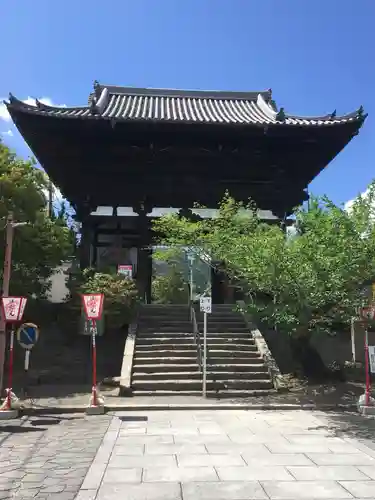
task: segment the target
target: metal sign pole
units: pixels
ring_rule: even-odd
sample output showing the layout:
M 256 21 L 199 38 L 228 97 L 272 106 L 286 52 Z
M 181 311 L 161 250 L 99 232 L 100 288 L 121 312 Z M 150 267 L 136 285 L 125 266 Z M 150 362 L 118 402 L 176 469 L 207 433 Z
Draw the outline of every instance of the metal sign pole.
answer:
M 193 269 L 192 264 L 191 262 L 190 269 L 190 302 L 192 305 L 193 301 Z
M 207 313 L 205 310 L 204 315 L 204 337 L 203 341 L 204 345 L 203 354 L 203 396 L 206 397 L 206 388 L 207 368 Z
M 28 375 L 30 363 L 30 358 L 31 350 L 29 349 L 25 349 L 24 370 L 24 378 L 23 397 L 26 398 L 30 398 L 31 400 L 31 397 L 29 393 L 29 375 Z
M 355 320 L 353 316 L 351 319 L 351 339 L 352 355 L 352 359 L 353 363 L 355 363 L 357 358 L 356 357 L 355 335 Z
M 93 362 L 92 369 L 92 380 L 93 384 L 92 389 L 93 402 L 93 406 L 97 406 L 97 369 L 96 365 L 97 361 L 96 350 L 96 328 L 97 328 L 96 324 L 96 320 L 92 319 L 92 364 Z
M 10 336 L 9 358 L 8 379 L 7 405 L 7 406 L 10 411 L 11 407 L 11 397 L 12 391 L 13 371 L 14 349 L 14 326 L 12 325 Z

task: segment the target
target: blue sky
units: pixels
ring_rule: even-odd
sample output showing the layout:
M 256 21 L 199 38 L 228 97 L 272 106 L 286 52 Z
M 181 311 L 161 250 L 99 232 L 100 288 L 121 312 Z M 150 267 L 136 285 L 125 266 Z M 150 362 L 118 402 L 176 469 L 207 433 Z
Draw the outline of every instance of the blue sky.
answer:
M 1 25 L 0 42 L 2 49 L 0 87 L 0 97 L 6 97 L 10 91 L 22 100 L 29 97 L 48 98 L 54 103 L 73 105 L 86 103 L 93 81 L 122 85 L 197 89 L 252 90 L 272 89 L 275 101 L 290 113 L 306 115 L 320 115 L 336 110 L 340 114 L 353 111 L 362 104 L 369 116 L 361 132 L 312 184 L 309 189 L 317 194 L 327 194 L 336 202 L 345 202 L 361 192 L 375 176 L 374 164 L 375 148 L 375 66 L 373 52 L 375 45 L 375 0 L 109 0 L 105 2 L 81 0 L 59 2 L 48 0 L 0 0 Z M 23 155 L 28 155 L 29 151 L 9 121 L 0 118 L 0 130 L 6 143 Z

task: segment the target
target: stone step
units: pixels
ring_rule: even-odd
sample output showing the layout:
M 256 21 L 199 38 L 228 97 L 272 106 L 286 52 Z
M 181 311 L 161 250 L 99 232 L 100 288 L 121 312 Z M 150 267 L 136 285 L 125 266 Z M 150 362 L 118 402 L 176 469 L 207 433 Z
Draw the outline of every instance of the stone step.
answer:
M 237 390 L 247 390 L 272 389 L 273 385 L 270 379 L 264 379 L 245 380 L 239 379 L 221 380 L 217 380 L 213 381 L 212 378 L 207 377 L 207 386 L 209 389 L 230 390 L 232 389 Z
M 137 339 L 142 338 L 151 338 L 155 339 L 160 338 L 172 338 L 176 339 L 183 338 L 187 337 L 194 338 L 194 332 L 175 332 L 171 333 L 157 332 L 147 332 L 137 331 Z M 227 340 L 232 341 L 237 340 L 241 341 L 246 340 L 253 340 L 252 334 L 248 331 L 240 333 L 222 332 L 207 332 L 207 338 L 213 338 Z M 203 332 L 200 332 L 200 337 L 203 337 Z
M 208 324 L 211 323 L 221 323 L 246 324 L 245 320 L 244 319 L 241 315 L 230 315 L 232 316 L 226 315 L 227 316 L 219 315 L 209 315 L 208 314 L 207 319 Z M 203 323 L 204 317 L 203 315 L 197 315 L 196 318 L 199 323 Z
M 190 317 L 177 317 L 167 315 L 169 316 L 151 317 L 143 316 L 139 316 L 137 320 L 138 324 L 147 325 L 168 325 L 172 324 L 172 326 L 182 324 L 192 324 Z
M 150 334 L 157 333 L 166 333 L 164 334 L 173 333 L 190 333 L 190 335 L 193 331 L 192 325 L 189 325 L 191 326 L 185 328 L 185 332 L 182 328 L 181 325 L 172 326 L 160 326 L 160 327 L 153 325 L 155 326 L 149 327 L 151 326 L 138 327 L 138 331 L 141 333 L 145 334 L 146 333 Z
M 156 331 L 163 331 L 164 328 L 169 329 L 173 328 L 177 332 L 188 332 L 192 331 L 193 327 L 192 322 L 183 322 L 179 321 L 175 322 L 169 322 L 169 321 L 157 323 L 158 322 L 152 322 L 145 321 L 139 322 L 137 324 L 138 331 L 142 330 L 146 330 L 150 331 L 154 329 Z
M 243 332 L 212 332 L 208 331 L 207 334 L 207 338 L 214 338 L 227 340 L 231 341 L 238 340 L 242 341 L 245 340 L 253 340 L 253 336 L 252 335 L 249 331 Z M 203 333 L 201 330 L 199 333 L 200 337 L 203 337 Z
M 151 322 L 151 319 L 145 318 L 140 318 L 138 321 L 138 326 L 146 326 L 150 328 L 154 324 L 158 326 L 181 326 L 181 330 L 183 333 L 184 329 L 182 327 L 187 326 L 191 326 L 191 321 L 187 319 L 187 320 L 174 319 L 164 318 L 161 320 Z
M 161 312 L 159 311 L 166 312 L 164 313 L 169 312 L 173 313 L 174 312 L 189 311 L 189 307 L 187 303 L 184 305 L 144 305 L 139 307 L 139 311 L 142 312 Z
M 246 333 L 249 335 L 251 334 L 248 327 L 243 326 L 245 327 L 234 327 L 228 328 L 224 325 L 217 325 L 213 326 L 209 325 L 207 327 L 207 332 L 210 333 L 229 333 L 233 334 L 238 333 Z M 203 325 L 198 325 L 198 329 L 201 334 L 203 334 L 204 329 Z
M 208 364 L 208 370 L 214 373 L 225 372 L 240 373 L 245 375 L 247 374 L 251 374 L 254 372 L 259 372 L 268 373 L 268 370 L 264 363 L 263 364 L 260 358 L 260 362 L 255 361 L 257 362 L 250 364 L 254 361 L 250 359 L 251 363 L 242 363 L 244 364 L 239 363 L 233 364 L 234 363 L 212 364 Z
M 136 380 L 132 381 L 132 390 L 150 390 L 154 391 L 163 390 L 198 390 L 202 388 L 202 380 L 194 380 L 176 379 L 172 378 L 172 379 L 157 380 L 151 379 Z M 265 390 L 274 388 L 269 380 L 260 380 L 248 381 L 244 384 L 239 381 L 228 381 L 212 382 L 209 379 L 206 386 L 208 390 L 232 390 L 236 391 L 241 390 L 245 391 L 252 390 Z
M 158 371 L 152 372 L 141 372 L 136 369 L 132 376 L 132 383 L 135 381 L 149 380 L 151 376 L 153 380 L 169 380 L 173 379 L 182 380 L 202 380 L 202 372 L 198 371 L 192 371 L 188 370 L 184 371 L 171 371 L 173 372 L 166 371 L 162 372 Z M 179 369 L 181 370 L 184 366 L 180 366 Z
M 228 346 L 229 350 L 233 345 L 238 345 L 255 346 L 255 342 L 253 338 L 249 335 L 249 333 L 247 337 L 232 337 L 228 338 L 225 336 L 217 336 L 212 334 L 207 336 L 207 342 L 210 346 L 215 344 Z M 203 338 L 201 337 L 201 338 L 203 342 Z
M 207 324 L 213 323 L 234 324 L 246 325 L 246 323 L 242 317 L 222 316 L 213 316 L 209 315 L 207 319 Z M 204 320 L 204 316 L 196 316 L 197 323 L 202 324 L 203 324 Z
M 217 391 L 213 390 L 207 391 L 207 398 L 218 399 L 232 399 L 236 400 L 238 398 L 253 398 L 257 397 L 268 396 L 276 393 L 277 391 L 272 388 L 270 389 L 261 389 L 245 390 L 241 389 L 237 390 L 233 389 L 227 390 L 221 390 Z
M 233 368 L 237 365 L 243 365 L 252 364 L 250 365 L 259 364 L 263 364 L 264 362 L 260 356 L 255 353 L 248 353 L 247 356 L 235 356 L 231 357 L 227 356 L 213 356 L 210 352 L 209 355 L 208 362 L 212 367 L 216 367 L 218 365 L 223 365 L 223 364 L 232 366 Z
M 273 389 L 268 390 L 250 390 L 246 391 L 242 390 L 237 391 L 233 390 L 229 391 L 206 391 L 207 398 L 215 399 L 219 399 L 223 398 L 227 399 L 246 398 L 252 398 L 266 396 L 277 392 Z M 202 396 L 202 389 L 198 390 L 181 390 L 178 389 L 174 390 L 135 390 L 131 392 L 135 396 Z M 173 403 L 173 400 L 170 401 Z
M 270 379 L 266 378 L 268 374 L 264 372 L 250 372 L 245 374 L 238 372 L 213 372 L 209 371 L 207 374 L 207 380 L 213 383 L 218 382 L 219 384 L 224 383 L 229 387 L 237 384 L 241 386 L 248 383 L 252 383 L 255 381 L 259 381 L 262 383 L 270 383 Z M 156 367 L 154 372 L 144 371 L 140 371 L 137 366 L 132 376 L 132 381 L 148 380 L 152 377 L 152 380 L 174 380 L 172 379 L 181 380 L 202 380 L 203 376 L 202 372 L 198 370 L 194 371 L 189 370 L 183 371 L 158 371 L 160 367 Z M 242 378 L 237 378 L 240 374 Z M 180 370 L 184 367 L 180 366 Z
M 136 353 L 142 353 L 145 351 L 151 351 L 155 352 L 166 351 L 172 351 L 174 352 L 182 350 L 187 351 L 192 351 L 196 352 L 197 348 L 195 344 L 190 344 L 192 343 L 186 344 L 177 343 L 163 344 L 152 343 L 146 344 L 138 344 L 137 340 L 136 347 Z
M 212 307 L 210 315 L 220 314 L 223 315 L 240 315 L 242 316 L 241 312 L 237 307 L 236 305 L 231 306 L 233 307 L 225 308 L 218 308 L 217 305 L 213 304 Z M 196 307 L 195 308 L 196 314 L 202 314 L 204 313 L 200 310 L 200 306 Z
M 137 334 L 137 338 L 140 337 L 147 337 L 147 332 L 149 337 L 170 337 L 171 335 L 172 334 L 166 333 L 162 331 L 146 332 L 138 331 Z M 174 333 L 173 331 L 172 336 L 177 337 L 191 336 L 194 334 L 191 331 L 187 332 L 180 329 L 175 332 Z
M 171 315 L 169 316 L 178 315 L 184 315 L 188 316 L 190 313 L 190 311 L 188 307 L 180 307 L 174 306 L 176 307 L 165 308 L 167 307 L 143 307 L 139 309 L 139 315 L 148 315 L 153 316 L 164 315 L 164 316 Z
M 181 390 L 177 388 L 174 390 L 156 390 L 158 391 L 152 390 L 133 390 L 132 393 L 133 396 L 202 396 L 202 388 L 199 390 Z
M 133 373 L 146 373 L 150 374 L 159 373 L 177 373 L 185 370 L 188 372 L 195 372 L 198 368 L 197 362 L 193 363 L 176 363 L 170 362 L 167 359 L 166 362 L 160 363 L 153 363 L 147 364 L 135 362 L 133 364 Z
M 227 348 L 224 346 L 216 346 L 213 348 L 210 346 L 208 355 L 212 358 L 221 357 L 230 358 L 245 357 L 245 355 L 249 357 L 258 357 L 259 355 L 256 346 L 246 346 L 253 349 L 243 349 L 243 347 L 239 347 L 236 350 L 234 345 L 231 349 Z
M 168 356 L 155 356 L 155 352 L 152 352 L 152 356 L 144 356 L 144 352 L 138 354 L 140 355 L 135 354 L 134 361 L 134 369 L 141 365 L 148 365 L 168 366 L 178 364 L 178 365 L 195 364 L 196 366 L 197 355 L 193 356 L 181 356 L 178 354 L 174 353 Z
M 257 371 L 251 371 L 245 372 L 237 371 L 233 371 L 231 366 L 226 369 L 229 371 L 219 371 L 213 370 L 209 369 L 207 372 L 207 378 L 212 381 L 219 380 L 219 381 L 226 380 L 240 380 L 245 382 L 251 380 L 266 380 L 268 376 L 268 370 L 260 371 L 258 366 L 255 367 L 259 370 Z
M 176 336 L 161 336 L 157 337 L 151 336 L 143 336 L 139 335 L 136 339 L 136 344 L 137 346 L 153 344 L 153 345 L 176 344 L 195 344 L 194 336 L 190 335 Z
M 155 350 L 144 350 L 140 351 L 136 349 L 135 352 L 135 359 L 148 357 L 155 358 L 160 358 L 178 357 L 180 358 L 185 357 L 196 358 L 197 354 L 196 350 L 183 349 L 173 349 L 163 350 L 159 349 Z
M 139 312 L 139 316 L 142 317 L 183 317 L 190 318 L 190 310 L 188 309 L 167 309 L 169 310 L 161 309 L 141 309 Z
M 250 342 L 248 343 L 240 342 L 242 343 L 235 343 L 231 342 L 223 343 L 216 343 L 208 340 L 207 344 L 208 344 L 210 352 L 215 352 L 213 353 L 221 352 L 230 353 L 236 353 L 245 351 L 258 352 L 255 344 Z
M 131 386 L 133 390 L 150 390 L 153 392 L 160 390 L 198 390 L 202 388 L 202 381 L 198 380 L 182 380 L 171 378 L 172 379 L 160 380 L 148 379 L 133 381 L 132 382 Z
M 171 308 L 169 309 L 176 308 L 187 308 L 188 304 L 186 303 L 172 304 L 154 303 L 150 303 L 152 304 L 143 304 L 139 307 L 142 309 L 147 309 L 166 308 Z M 229 304 L 224 304 L 225 307 Z M 221 304 L 218 305 L 221 306 Z M 234 306 L 236 306 L 235 303 Z

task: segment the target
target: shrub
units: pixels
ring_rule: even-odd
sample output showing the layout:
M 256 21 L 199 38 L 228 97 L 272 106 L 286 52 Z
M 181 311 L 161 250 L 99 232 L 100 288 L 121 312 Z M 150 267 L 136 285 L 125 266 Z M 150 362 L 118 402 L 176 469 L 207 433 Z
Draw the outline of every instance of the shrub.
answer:
M 104 293 L 104 306 L 103 310 L 106 320 L 106 325 L 111 328 L 120 328 L 124 325 L 130 323 L 132 319 L 138 299 L 138 292 L 133 280 L 126 279 L 122 275 L 99 273 L 89 268 L 79 275 L 72 277 L 70 283 L 71 293 L 71 297 L 74 307 L 81 307 L 81 294 L 88 293 Z

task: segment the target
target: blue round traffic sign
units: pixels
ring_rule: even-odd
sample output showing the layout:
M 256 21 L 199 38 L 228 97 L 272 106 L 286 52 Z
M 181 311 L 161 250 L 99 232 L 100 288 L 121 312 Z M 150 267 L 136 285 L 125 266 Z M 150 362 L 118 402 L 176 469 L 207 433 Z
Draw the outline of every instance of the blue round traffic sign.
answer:
M 39 336 L 39 330 L 36 324 L 29 323 L 25 323 L 20 326 L 17 332 L 17 339 L 20 345 L 25 349 L 31 349 L 35 345 L 38 340 Z

